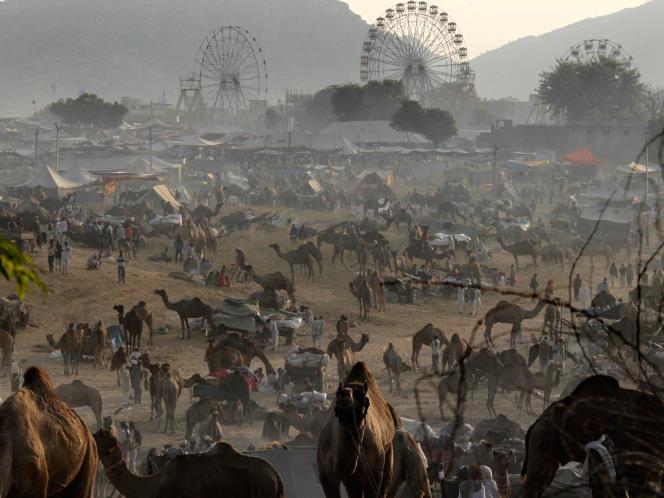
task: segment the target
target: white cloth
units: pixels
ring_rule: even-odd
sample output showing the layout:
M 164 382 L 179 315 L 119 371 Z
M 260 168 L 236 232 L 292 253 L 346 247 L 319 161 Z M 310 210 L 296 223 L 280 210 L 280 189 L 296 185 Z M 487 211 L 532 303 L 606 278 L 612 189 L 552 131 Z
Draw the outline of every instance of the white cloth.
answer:
M 599 440 L 590 442 L 585 445 L 586 453 L 586 458 L 584 463 L 582 476 L 586 487 L 588 487 L 589 479 L 589 462 L 588 455 L 591 450 L 597 452 L 603 460 L 604 466 L 612 483 L 616 483 L 616 471 L 612 457 L 609 451 L 602 443 L 607 439 L 603 435 Z
M 272 346 L 274 351 L 276 351 L 278 346 L 279 338 L 279 334 L 278 325 L 276 320 L 271 320 L 270 323 L 270 329 L 272 341 Z

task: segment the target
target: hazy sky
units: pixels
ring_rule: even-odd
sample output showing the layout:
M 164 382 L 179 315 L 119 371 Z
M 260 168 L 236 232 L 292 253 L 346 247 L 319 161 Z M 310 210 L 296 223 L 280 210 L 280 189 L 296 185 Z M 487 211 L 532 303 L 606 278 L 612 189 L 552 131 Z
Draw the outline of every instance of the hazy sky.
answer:
M 646 0 L 558 0 L 554 1 L 542 0 L 441 0 L 427 3 L 438 5 L 442 11 L 447 11 L 451 18 L 457 22 L 459 32 L 463 34 L 470 57 L 474 57 L 486 51 L 500 46 L 510 41 L 524 36 L 541 34 L 586 18 L 609 14 L 626 8 L 644 4 Z M 371 23 L 387 9 L 404 0 L 345 0 L 355 12 Z

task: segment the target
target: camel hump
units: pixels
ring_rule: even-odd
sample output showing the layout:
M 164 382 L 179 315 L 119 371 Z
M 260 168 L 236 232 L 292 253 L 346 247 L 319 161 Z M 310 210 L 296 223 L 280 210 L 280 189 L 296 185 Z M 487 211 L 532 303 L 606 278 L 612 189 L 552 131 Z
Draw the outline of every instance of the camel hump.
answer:
M 28 369 L 24 374 L 23 388 L 27 389 L 43 397 L 55 396 L 55 390 L 52 382 L 46 371 L 39 367 L 33 366 Z
M 345 383 L 356 382 L 366 382 L 369 384 L 375 384 L 376 382 L 370 370 L 365 362 L 360 361 L 355 364 L 350 371 L 345 379 Z
M 76 379 L 71 382 L 71 385 L 78 386 L 84 386 L 84 383 L 80 380 Z
M 620 388 L 619 382 L 614 377 L 603 375 L 595 375 L 583 380 L 574 390 L 570 396 L 576 398 L 584 395 L 591 396 L 595 396 L 603 394 L 613 394 L 618 392 Z

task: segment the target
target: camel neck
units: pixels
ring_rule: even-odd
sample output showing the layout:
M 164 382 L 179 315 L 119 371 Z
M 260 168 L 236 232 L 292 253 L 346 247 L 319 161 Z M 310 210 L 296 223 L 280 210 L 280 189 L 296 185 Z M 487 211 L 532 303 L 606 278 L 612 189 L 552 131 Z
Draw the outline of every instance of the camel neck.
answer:
M 123 460 L 109 467 L 106 473 L 108 478 L 111 482 L 124 497 L 129 498 L 148 498 L 152 496 L 153 488 L 158 479 L 156 475 L 148 476 L 139 476 L 130 472 Z

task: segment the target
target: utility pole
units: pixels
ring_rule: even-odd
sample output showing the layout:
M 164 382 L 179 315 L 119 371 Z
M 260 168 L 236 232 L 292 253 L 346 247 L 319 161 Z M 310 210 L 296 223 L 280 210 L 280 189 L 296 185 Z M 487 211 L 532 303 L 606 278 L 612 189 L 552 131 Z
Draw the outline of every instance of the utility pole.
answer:
M 648 202 L 649 188 L 649 154 L 648 139 L 646 136 L 646 151 L 645 149 L 646 158 L 646 203 Z
M 494 198 L 497 198 L 497 161 L 498 145 L 494 145 L 492 152 L 492 177 Z
M 149 158 L 150 172 L 152 172 L 153 167 L 153 163 L 152 144 L 152 127 L 150 127 L 149 130 Z
M 38 149 L 39 133 L 39 129 L 38 127 L 35 131 L 35 135 L 34 154 L 34 166 L 37 167 L 38 165 Z
M 62 127 L 62 125 L 58 123 L 55 124 L 56 134 L 56 172 L 59 172 L 59 165 L 60 145 L 60 131 Z

